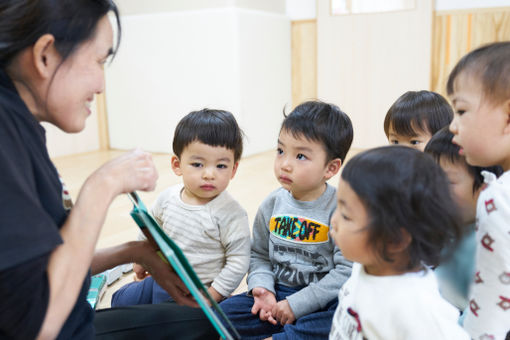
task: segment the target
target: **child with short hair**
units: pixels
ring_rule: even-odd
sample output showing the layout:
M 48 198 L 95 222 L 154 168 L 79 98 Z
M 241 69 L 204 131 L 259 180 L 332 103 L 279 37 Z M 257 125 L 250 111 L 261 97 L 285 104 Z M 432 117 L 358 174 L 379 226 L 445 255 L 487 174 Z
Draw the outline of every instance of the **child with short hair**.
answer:
M 174 154 L 171 159 L 172 170 L 183 179 L 183 183 L 168 188 L 159 195 L 151 210 L 153 216 L 170 238 L 181 248 L 200 279 L 215 300 L 219 301 L 230 295 L 237 287 L 248 270 L 250 254 L 250 234 L 247 213 L 227 192 L 226 188 L 236 172 L 243 148 L 243 134 L 231 112 L 219 110 L 204 109 L 189 113 L 178 124 L 175 130 L 173 142 Z M 170 296 L 150 277 L 145 278 L 146 274 L 144 267 L 135 264 L 136 278 L 144 280 L 133 282 L 119 289 L 112 297 L 112 307 L 139 304 L 159 303 L 169 300 Z
M 338 186 L 338 205 L 332 220 L 332 236 L 346 258 L 354 262 L 352 275 L 339 292 L 339 305 L 334 316 L 330 339 L 381 339 L 446 340 L 469 339 L 468 335 L 457 322 L 459 312 L 440 295 L 435 277 L 429 266 L 438 265 L 443 248 L 459 238 L 462 230 L 458 220 L 457 208 L 451 197 L 446 175 L 430 156 L 412 148 L 400 146 L 387 146 L 366 151 L 353 157 L 344 167 Z
M 335 209 L 335 188 L 325 182 L 338 172 L 350 147 L 353 136 L 352 124 L 348 116 L 335 105 L 310 100 L 298 106 L 283 121 L 279 135 L 274 171 L 281 187 L 271 193 L 260 206 L 254 221 L 250 267 L 248 275 L 248 293 L 237 295 L 223 301 L 220 305 L 244 339 L 272 338 L 277 339 L 316 339 L 327 338 L 337 301 L 338 290 L 351 274 L 351 263 L 345 259 L 329 235 L 330 219 Z
M 482 189 L 483 181 L 482 171 L 489 171 L 499 176 L 503 172 L 499 166 L 493 167 L 482 167 L 472 166 L 467 163 L 464 157 L 459 154 L 460 147 L 452 143 L 453 136 L 448 127 L 444 127 L 435 134 L 428 143 L 425 149 L 426 153 L 430 154 L 441 167 L 448 177 L 453 196 L 461 213 L 462 222 L 464 226 L 464 235 L 451 256 L 443 261 L 435 270 L 442 296 L 463 312 L 468 304 L 469 291 L 475 272 L 475 255 L 476 249 L 475 230 L 476 202 Z
M 476 257 L 476 272 L 468 309 L 464 321 L 464 326 L 473 339 L 501 339 L 510 338 L 510 181 L 510 42 L 500 42 L 481 47 L 464 56 L 452 70 L 447 83 L 447 92 L 451 99 L 455 110 L 455 116 L 449 128 L 454 135 L 453 142 L 459 146 L 468 163 L 475 166 L 487 166 L 500 165 L 505 172 L 498 178 L 493 174 L 483 173 L 487 186 L 480 194 L 477 204 L 477 226 L 476 237 L 478 242 Z
M 427 143 L 434 134 L 444 126 L 448 126 L 453 117 L 453 111 L 450 105 L 443 96 L 435 92 L 422 90 L 423 91 L 409 91 L 400 96 L 387 112 L 384 122 L 384 130 L 390 144 L 399 144 L 407 146 L 423 151 Z

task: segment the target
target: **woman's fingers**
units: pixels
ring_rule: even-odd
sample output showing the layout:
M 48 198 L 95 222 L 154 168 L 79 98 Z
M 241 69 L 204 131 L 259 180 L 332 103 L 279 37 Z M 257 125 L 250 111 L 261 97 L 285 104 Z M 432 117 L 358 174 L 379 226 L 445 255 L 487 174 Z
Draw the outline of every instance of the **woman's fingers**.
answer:
M 128 193 L 136 190 L 149 191 L 154 190 L 156 186 L 156 182 L 158 178 L 158 174 L 151 155 L 139 149 L 137 149 L 120 156 L 106 163 L 91 176 L 99 177 L 101 185 L 105 185 L 104 190 L 108 190 L 112 193 L 113 197 L 122 193 Z

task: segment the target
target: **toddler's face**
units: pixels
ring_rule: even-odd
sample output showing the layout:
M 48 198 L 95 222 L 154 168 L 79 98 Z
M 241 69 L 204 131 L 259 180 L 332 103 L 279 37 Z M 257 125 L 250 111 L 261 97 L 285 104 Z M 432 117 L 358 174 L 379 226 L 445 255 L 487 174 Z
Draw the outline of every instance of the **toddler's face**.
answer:
M 195 141 L 186 146 L 183 151 L 180 158 L 172 157 L 172 168 L 176 174 L 183 177 L 184 189 L 181 195 L 183 201 L 189 204 L 204 204 L 210 201 L 226 189 L 230 181 L 235 174 L 238 164 L 234 162 L 234 151 L 223 147 L 207 145 L 201 142 Z
M 414 132 L 417 134 L 414 136 L 407 136 L 399 134 L 395 131 L 394 131 L 392 126 L 390 126 L 388 132 L 388 140 L 390 144 L 397 145 L 401 145 L 413 148 L 423 152 L 426 145 L 432 136 L 429 132 L 419 130 Z
M 328 167 L 326 163 L 327 156 L 322 144 L 318 142 L 308 140 L 304 137 L 295 137 L 290 133 L 283 130 L 280 134 L 278 140 L 277 154 L 275 159 L 274 168 L 275 175 L 277 179 L 283 187 L 291 192 L 294 198 L 304 201 L 309 201 L 317 199 L 324 191 L 325 178 L 328 171 Z
M 474 179 L 463 162 L 453 162 L 446 157 L 441 157 L 439 164 L 446 174 L 449 180 L 450 184 L 455 200 L 461 211 L 463 224 L 470 224 L 475 221 L 476 213 L 476 203 L 479 191 L 473 193 L 473 189 Z
M 473 76 L 469 76 L 464 74 L 460 74 L 455 82 L 454 92 L 451 98 L 455 112 L 453 120 L 450 125 L 450 130 L 454 135 L 453 142 L 461 147 L 460 154 L 465 156 L 468 163 L 477 166 L 486 166 L 501 165 L 505 171 L 510 169 L 510 139 L 508 131 L 509 127 L 509 113 L 504 103 L 495 105 L 485 98 L 481 86 Z
M 368 272 L 373 272 L 372 266 L 377 266 L 379 261 L 368 241 L 368 234 L 367 227 L 369 218 L 366 209 L 356 193 L 352 189 L 349 184 L 340 177 L 337 193 L 337 207 L 332 217 L 330 234 L 346 259 L 363 264 Z

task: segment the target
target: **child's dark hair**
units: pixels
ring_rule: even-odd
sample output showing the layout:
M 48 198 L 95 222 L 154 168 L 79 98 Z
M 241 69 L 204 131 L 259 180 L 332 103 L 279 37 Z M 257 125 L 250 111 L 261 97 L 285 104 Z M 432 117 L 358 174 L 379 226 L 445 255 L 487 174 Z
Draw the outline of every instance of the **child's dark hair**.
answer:
M 449 127 L 444 127 L 434 134 L 426 146 L 424 151 L 429 154 L 439 163 L 440 159 L 446 159 L 453 163 L 460 163 L 464 164 L 469 173 L 473 178 L 473 194 L 482 186 L 484 180 L 481 171 L 488 171 L 493 173 L 498 177 L 503 173 L 503 169 L 499 166 L 486 167 L 472 166 L 468 164 L 463 156 L 459 155 L 460 146 L 452 143 L 453 133 L 450 132 Z
M 455 83 L 460 74 L 464 74 L 474 77 L 480 81 L 484 96 L 498 103 L 500 103 L 510 98 L 510 41 L 499 42 L 486 45 L 474 50 L 466 55 L 461 59 L 450 73 L 447 84 L 447 92 L 450 97 L 455 91 Z
M 232 113 L 222 110 L 214 110 L 205 108 L 199 111 L 193 111 L 180 120 L 175 130 L 173 141 L 173 151 L 176 156 L 180 157 L 185 147 L 191 143 L 197 141 L 212 146 L 220 146 L 234 151 L 234 161 L 237 162 L 241 157 L 243 149 L 243 133 Z
M 289 115 L 285 115 L 280 131 L 285 131 L 290 133 L 295 137 L 303 137 L 309 140 L 319 142 L 323 145 L 327 155 L 326 163 L 338 157 L 343 162 L 350 148 L 353 137 L 353 130 L 351 121 L 349 117 L 335 105 L 318 101 L 307 101 L 297 106 Z
M 389 137 L 389 129 L 392 128 L 397 134 L 412 137 L 417 135 L 416 131 L 428 132 L 432 135 L 443 127 L 449 125 L 453 118 L 453 109 L 444 97 L 437 93 L 423 90 L 421 91 L 409 91 L 400 96 L 387 112 L 384 122 L 384 130 L 387 137 Z
M 457 242 L 462 235 L 459 212 L 449 190 L 448 180 L 445 174 L 429 155 L 414 149 L 402 146 L 385 146 L 362 152 L 351 159 L 345 166 L 341 174 L 342 179 L 348 183 L 365 207 L 369 221 L 367 227 L 369 244 L 373 245 L 382 259 L 390 262 L 393 260 L 388 252 L 387 245 L 403 242 L 402 228 L 406 230 L 413 239 L 407 249 L 409 260 L 407 270 L 416 268 L 424 264 L 434 266 L 438 264 L 442 258 L 442 250 L 450 246 L 452 242 Z

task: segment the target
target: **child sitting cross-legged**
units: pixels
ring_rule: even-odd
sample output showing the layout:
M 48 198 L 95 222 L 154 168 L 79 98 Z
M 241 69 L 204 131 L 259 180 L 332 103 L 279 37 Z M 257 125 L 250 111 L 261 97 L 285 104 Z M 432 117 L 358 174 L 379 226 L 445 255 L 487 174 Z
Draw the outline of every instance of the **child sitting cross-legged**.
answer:
M 429 266 L 438 265 L 444 248 L 450 248 L 463 234 L 456 205 L 451 196 L 446 175 L 430 156 L 414 149 L 402 146 L 387 146 L 366 151 L 353 157 L 346 165 L 342 172 L 338 187 L 338 205 L 332 220 L 332 236 L 346 258 L 355 262 L 349 279 L 339 292 L 339 305 L 334 316 L 330 339 L 411 340 L 468 340 L 469 336 L 458 323 L 458 310 L 440 296 L 435 276 Z
M 350 275 L 351 263 L 345 259 L 330 237 L 330 219 L 335 209 L 335 188 L 325 182 L 339 171 L 352 142 L 353 132 L 350 118 L 335 105 L 311 101 L 297 106 L 283 121 L 278 139 L 274 171 L 281 187 L 274 191 L 262 202 L 254 221 L 250 267 L 248 275 L 248 293 L 236 295 L 223 301 L 220 305 L 244 339 L 327 339 L 340 288 Z
M 242 133 L 233 115 L 226 111 L 205 109 L 189 113 L 178 124 L 174 134 L 173 145 L 174 155 L 171 159 L 171 165 L 174 172 L 183 178 L 183 183 L 170 187 L 160 194 L 151 210 L 152 215 L 165 231 L 182 250 L 204 285 L 208 286 L 208 291 L 215 300 L 219 301 L 230 295 L 238 286 L 248 269 L 250 253 L 250 236 L 247 213 L 225 190 L 235 174 L 242 151 Z M 141 265 L 135 263 L 134 270 L 138 280 L 119 289 L 112 297 L 112 307 L 140 304 L 151 304 L 169 301 L 170 297 L 147 273 Z

